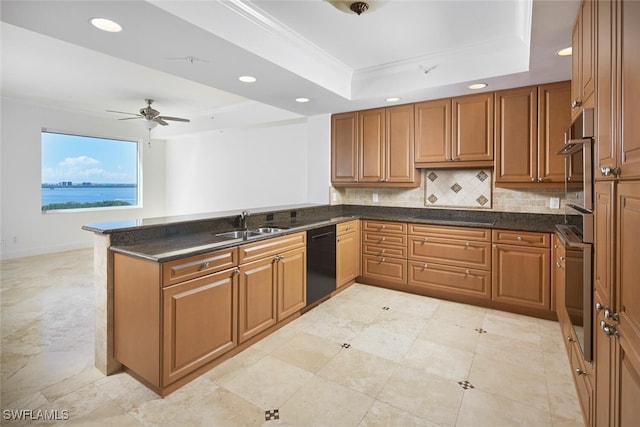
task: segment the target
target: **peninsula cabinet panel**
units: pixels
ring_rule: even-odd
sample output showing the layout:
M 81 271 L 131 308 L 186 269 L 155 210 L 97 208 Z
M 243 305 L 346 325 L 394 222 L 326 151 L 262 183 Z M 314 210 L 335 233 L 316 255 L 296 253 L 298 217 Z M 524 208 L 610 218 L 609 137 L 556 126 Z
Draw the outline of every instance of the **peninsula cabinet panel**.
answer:
M 277 320 L 276 294 L 277 290 L 276 283 L 275 261 L 271 256 L 257 261 L 240 266 L 239 291 L 239 342 L 241 343 L 276 324 Z
M 163 385 L 166 386 L 235 347 L 237 343 L 238 270 L 232 269 L 163 289 L 163 335 Z
M 423 102 L 415 104 L 415 160 L 416 164 L 423 167 L 429 167 L 423 163 L 445 162 L 451 159 L 451 99 L 441 99 L 439 100 Z
M 277 314 L 277 321 L 283 320 L 306 306 L 306 246 L 286 252 L 279 256 L 276 264 L 278 297 Z
M 363 271 L 362 273 L 365 278 L 370 278 L 378 281 L 392 284 L 403 285 L 407 285 L 407 260 L 397 258 L 378 256 L 363 255 L 362 259 L 363 259 L 362 265 Z
M 433 291 L 433 295 L 442 295 L 448 297 L 452 295 L 461 296 L 470 296 L 487 300 L 491 299 L 491 272 L 479 270 L 413 261 L 409 261 L 408 268 L 408 284 L 409 288 L 415 288 Z
M 352 184 L 357 182 L 358 174 L 358 112 L 349 112 L 351 113 L 336 114 L 332 116 L 331 129 L 331 153 L 332 157 L 331 164 L 331 181 L 335 184 Z
M 494 157 L 493 147 L 494 143 L 494 120 L 493 93 L 483 93 L 481 94 L 452 98 L 452 161 L 456 162 L 479 161 L 487 161 L 492 164 Z
M 550 253 L 549 249 L 522 246 L 493 244 L 492 297 L 494 301 L 506 303 L 521 307 L 527 307 L 550 311 Z
M 537 121 L 537 87 L 533 86 L 496 92 L 496 103 L 495 126 L 496 139 L 495 183 L 505 182 L 512 183 L 529 183 L 537 181 L 537 154 L 538 148 Z

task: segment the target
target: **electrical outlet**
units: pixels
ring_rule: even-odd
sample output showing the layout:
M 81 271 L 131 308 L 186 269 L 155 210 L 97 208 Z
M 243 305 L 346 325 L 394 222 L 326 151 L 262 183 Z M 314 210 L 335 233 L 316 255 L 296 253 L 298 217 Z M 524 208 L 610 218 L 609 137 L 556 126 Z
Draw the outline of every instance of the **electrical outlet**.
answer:
M 332 199 L 335 203 L 337 200 L 337 194 L 338 193 L 334 192 L 332 194 Z
M 373 193 L 372 195 L 372 199 L 373 203 L 378 203 L 379 200 L 378 195 L 377 193 Z
M 550 203 L 549 205 L 551 209 L 559 209 L 560 205 L 560 198 L 558 197 L 551 197 L 550 199 Z

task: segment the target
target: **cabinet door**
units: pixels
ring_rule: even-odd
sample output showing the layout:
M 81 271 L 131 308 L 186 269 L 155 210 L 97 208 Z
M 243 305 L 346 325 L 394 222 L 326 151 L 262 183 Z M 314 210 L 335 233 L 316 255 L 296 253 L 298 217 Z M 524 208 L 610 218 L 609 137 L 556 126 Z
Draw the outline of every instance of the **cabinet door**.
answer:
M 549 249 L 493 244 L 492 300 L 507 303 L 517 306 L 548 310 L 550 309 L 550 256 Z
M 535 182 L 537 178 L 537 149 L 538 145 L 537 110 L 538 95 L 537 86 L 521 88 L 497 92 L 495 96 L 496 100 L 495 125 L 496 138 L 495 180 L 496 184 L 503 183 L 528 183 Z
M 595 65 L 596 61 L 595 50 L 595 40 L 596 32 L 594 31 L 595 19 L 595 15 L 594 10 L 596 1 L 592 0 L 583 0 L 580 9 L 580 18 L 581 22 L 580 33 L 581 42 L 580 57 L 581 64 L 580 69 L 581 74 L 580 81 L 581 99 L 585 107 L 592 107 L 593 105 L 589 103 L 595 88 Z
M 593 361 L 595 381 L 594 394 L 594 406 L 593 423 L 594 427 L 607 427 L 613 424 L 611 408 L 613 404 L 613 380 L 615 373 L 613 362 L 615 354 L 615 339 L 606 335 L 600 328 L 600 321 L 610 322 L 604 316 L 604 311 L 594 313 L 593 320 Z M 604 299 L 596 288 L 594 295 L 594 302 L 605 306 Z
M 163 387 L 171 383 L 237 346 L 237 320 L 238 276 L 236 268 L 169 287 L 163 289 Z
M 296 249 L 286 252 L 279 256 L 276 264 L 277 274 L 278 303 L 277 308 L 277 320 L 280 321 L 300 310 L 306 306 L 306 247 Z
M 358 129 L 359 151 L 359 162 L 358 166 L 359 170 L 358 182 L 368 183 L 375 182 L 381 182 L 385 176 L 384 172 L 385 158 L 385 108 L 362 111 L 358 114 L 359 127 Z
M 443 162 L 451 159 L 451 99 L 442 99 L 441 100 L 429 101 L 415 104 L 415 163 L 424 163 Z
M 596 108 L 597 132 L 595 140 L 597 157 L 593 176 L 597 179 L 602 179 L 601 168 L 608 167 L 612 169 L 616 168 L 617 149 L 613 135 L 612 128 L 615 123 L 613 112 L 613 93 L 616 87 L 615 58 L 615 40 L 613 33 L 615 17 L 614 8 L 614 2 L 609 0 L 601 0 L 596 3 L 597 11 L 597 63 Z
M 336 264 L 337 287 L 343 286 L 354 280 L 358 275 L 358 260 L 360 256 L 358 241 L 357 237 L 358 233 L 354 232 L 341 235 L 337 238 L 336 253 Z
M 631 0 L 619 2 L 620 11 L 618 15 L 620 20 L 620 52 L 619 56 L 620 90 L 621 98 L 619 102 L 620 108 L 618 115 L 618 121 L 620 129 L 620 146 L 618 163 L 621 170 L 620 177 L 626 179 L 640 177 L 640 120 L 638 120 L 638 108 L 636 104 L 640 98 L 640 56 L 638 51 L 640 44 L 640 2 Z
M 413 104 L 385 108 L 386 122 L 386 132 L 385 173 L 384 182 L 395 183 L 418 183 L 416 169 L 414 163 L 414 108 Z
M 614 196 L 614 182 L 596 182 L 594 189 L 594 206 L 595 210 L 594 221 L 594 286 L 598 291 L 601 298 L 601 305 L 610 307 L 613 302 L 613 290 L 612 286 L 614 282 L 613 257 L 613 248 L 615 235 L 614 212 L 615 201 Z
M 619 333 L 618 368 L 619 374 L 617 388 L 618 393 L 616 409 L 616 425 L 625 426 L 636 425 L 640 417 L 640 350 L 640 288 L 638 282 L 640 275 L 640 262 L 638 262 L 638 242 L 640 242 L 640 182 L 618 182 L 617 209 L 618 222 L 616 227 L 617 247 L 617 278 L 616 303 L 614 307 L 619 313 L 619 322 L 618 329 Z
M 276 275 L 274 257 L 269 257 L 240 266 L 239 297 L 239 342 L 241 343 L 263 331 L 275 324 L 277 320 L 276 305 Z
M 336 114 L 332 116 L 331 131 L 331 179 L 333 184 L 351 184 L 357 181 L 358 173 L 357 169 L 358 165 L 358 116 L 357 112 L 349 112 L 351 113 Z
M 570 112 L 570 82 L 559 82 L 540 86 L 538 92 L 538 161 L 537 182 L 563 183 L 565 179 L 565 157 L 556 154 L 565 144 L 565 131 L 571 123 Z M 575 157 L 580 161 L 573 161 L 573 175 L 572 180 L 580 181 L 582 172 L 581 157 Z
M 452 160 L 457 161 L 493 161 L 494 130 L 493 115 L 493 93 L 484 93 L 482 94 L 453 98 L 452 103 Z
M 579 11 L 578 16 L 573 28 L 572 35 L 572 60 L 571 89 L 571 122 L 578 116 L 581 111 L 581 65 L 582 67 L 581 58 L 581 22 L 580 13 Z

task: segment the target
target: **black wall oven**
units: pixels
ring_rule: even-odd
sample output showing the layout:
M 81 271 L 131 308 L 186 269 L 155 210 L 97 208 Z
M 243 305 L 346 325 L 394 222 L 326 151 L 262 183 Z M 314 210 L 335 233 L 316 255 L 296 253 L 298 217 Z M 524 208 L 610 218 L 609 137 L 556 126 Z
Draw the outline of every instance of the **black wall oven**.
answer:
M 556 226 L 557 234 L 564 244 L 566 249 L 565 264 L 565 305 L 573 326 L 585 360 L 592 361 L 592 317 L 593 277 L 592 268 L 594 228 L 593 207 L 593 153 L 594 113 L 593 109 L 584 109 L 565 133 L 566 144 L 558 154 L 565 156 L 565 191 L 567 195 L 570 188 L 574 191 L 576 187 L 583 191 L 583 204 L 568 204 L 569 213 L 579 214 L 583 218 L 581 227 L 566 224 Z M 575 169 L 580 170 L 579 174 L 571 173 Z

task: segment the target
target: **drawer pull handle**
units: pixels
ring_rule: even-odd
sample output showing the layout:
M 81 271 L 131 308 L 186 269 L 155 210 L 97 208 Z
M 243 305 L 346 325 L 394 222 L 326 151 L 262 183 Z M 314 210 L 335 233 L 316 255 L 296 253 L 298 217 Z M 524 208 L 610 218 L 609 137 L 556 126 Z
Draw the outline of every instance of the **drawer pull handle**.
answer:
M 427 269 L 428 268 L 428 264 L 426 262 L 423 266 L 423 269 Z
M 521 236 L 517 236 L 517 240 L 520 241 L 524 240 L 523 239 Z
M 386 258 L 382 257 L 380 263 L 381 261 L 381 263 L 386 261 Z
M 562 264 L 558 262 L 556 264 L 557 268 L 562 268 Z
M 571 342 L 575 342 L 577 340 L 571 336 L 567 336 L 567 341 L 571 343 Z
M 383 225 L 382 224 L 381 229 L 385 229 L 386 227 L 387 226 Z
M 425 236 L 423 243 L 427 243 L 428 242 L 428 238 L 426 237 Z
M 203 263 L 202 268 L 203 269 L 208 269 L 210 266 L 210 262 L 206 261 L 208 262 Z
M 466 247 L 470 247 L 470 243 L 468 242 L 466 242 L 465 245 Z
M 383 255 L 385 253 L 386 249 L 381 249 L 380 255 Z
M 579 368 L 575 368 L 577 369 L 575 371 L 577 375 L 581 376 L 585 376 L 587 375 L 586 371 L 583 370 Z
M 600 326 L 605 335 L 609 337 L 614 336 L 619 338 L 620 334 L 617 330 L 614 325 L 607 324 L 604 320 L 600 322 Z
M 470 275 L 470 270 L 468 269 L 465 271 L 466 275 Z
M 387 238 L 383 237 L 380 239 L 380 242 L 386 241 L 384 240 Z

